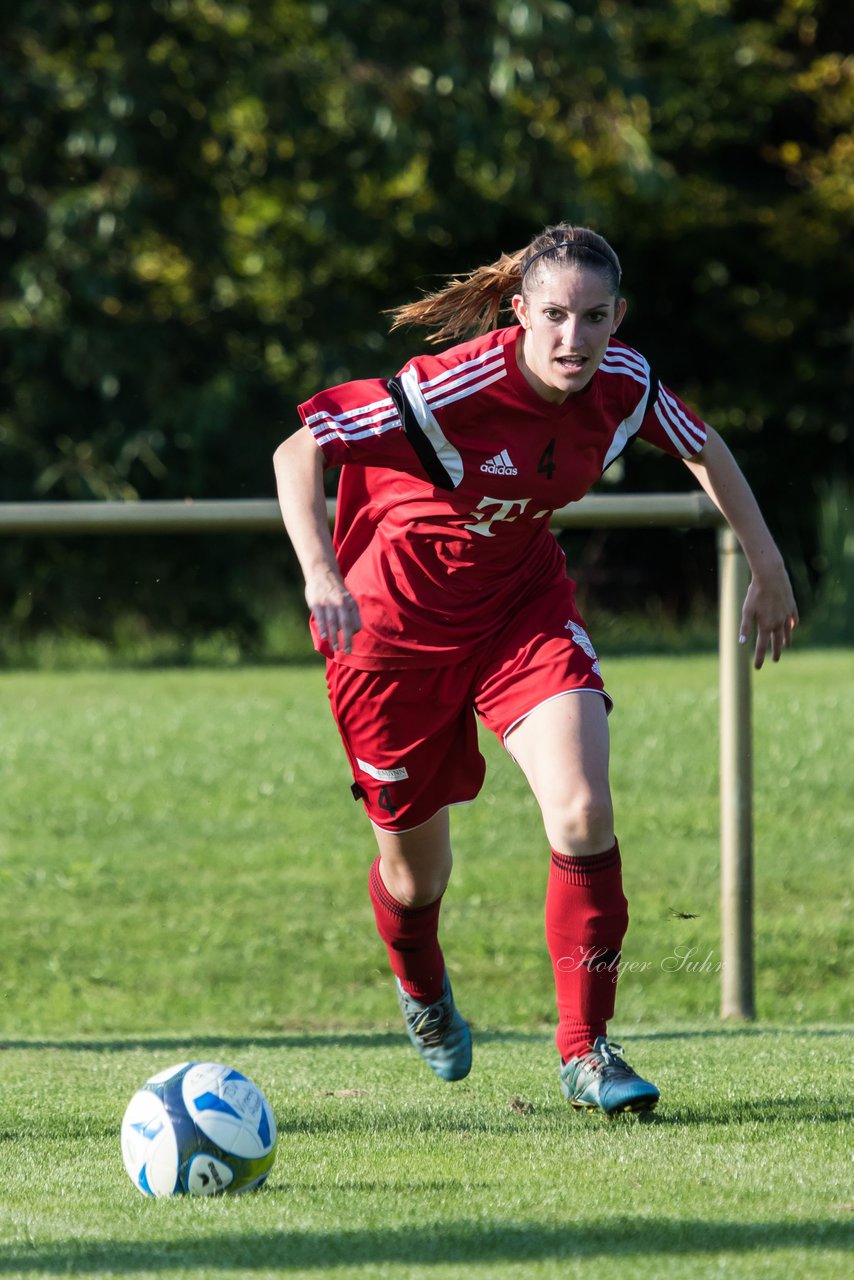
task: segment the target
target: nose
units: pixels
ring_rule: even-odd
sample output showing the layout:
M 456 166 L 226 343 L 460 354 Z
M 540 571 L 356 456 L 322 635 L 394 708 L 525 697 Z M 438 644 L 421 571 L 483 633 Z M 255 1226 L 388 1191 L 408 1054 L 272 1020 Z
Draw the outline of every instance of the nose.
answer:
M 580 318 L 569 314 L 561 327 L 561 338 L 563 351 L 571 352 L 581 351 L 582 341 Z

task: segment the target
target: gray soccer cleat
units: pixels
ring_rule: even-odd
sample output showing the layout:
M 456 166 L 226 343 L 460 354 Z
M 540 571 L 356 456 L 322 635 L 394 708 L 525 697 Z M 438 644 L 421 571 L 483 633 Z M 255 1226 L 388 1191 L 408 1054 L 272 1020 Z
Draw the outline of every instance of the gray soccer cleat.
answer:
M 398 1000 L 406 1025 L 410 1041 L 435 1074 L 446 1081 L 456 1081 L 466 1077 L 472 1066 L 472 1043 L 470 1029 L 456 1008 L 447 974 L 444 975 L 442 995 L 439 1000 L 429 1005 L 422 1004 L 404 990 L 399 980 L 395 979 Z
M 638 1112 L 650 1110 L 656 1106 L 660 1096 L 657 1087 L 639 1076 L 618 1054 L 622 1052 L 621 1046 L 608 1043 L 604 1036 L 599 1036 L 590 1051 L 583 1055 L 571 1058 L 560 1070 L 561 1086 L 564 1097 L 578 1110 L 600 1110 L 609 1116 L 624 1112 Z

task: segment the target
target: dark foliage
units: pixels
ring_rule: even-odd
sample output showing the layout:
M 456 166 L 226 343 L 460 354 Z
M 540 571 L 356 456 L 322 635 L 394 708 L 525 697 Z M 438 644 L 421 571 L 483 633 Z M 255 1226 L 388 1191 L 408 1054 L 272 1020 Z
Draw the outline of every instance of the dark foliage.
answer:
M 622 254 L 630 313 L 623 332 L 725 434 L 743 463 L 789 556 L 808 563 L 815 552 L 816 488 L 848 464 L 851 420 L 852 78 L 843 7 L 815 0 L 674 0 L 644 4 L 447 0 L 419 7 L 382 2 L 279 0 L 58 0 L 50 6 L 22 0 L 2 18 L 0 253 L 0 500 L 272 496 L 271 453 L 296 424 L 295 405 L 318 387 L 364 373 L 392 373 L 422 341 L 418 333 L 389 337 L 382 311 L 450 272 L 468 269 L 522 244 L 544 224 L 563 217 L 597 226 Z M 66 625 L 107 636 L 128 611 L 149 627 L 194 631 L 226 626 L 249 645 L 268 604 L 294 572 L 291 556 L 271 543 L 210 539 L 5 544 L 0 603 L 20 630 Z M 659 548 L 633 571 L 639 589 L 686 608 L 668 586 L 687 558 L 677 539 L 662 534 Z M 615 483 L 626 489 L 685 487 L 684 471 L 638 450 Z

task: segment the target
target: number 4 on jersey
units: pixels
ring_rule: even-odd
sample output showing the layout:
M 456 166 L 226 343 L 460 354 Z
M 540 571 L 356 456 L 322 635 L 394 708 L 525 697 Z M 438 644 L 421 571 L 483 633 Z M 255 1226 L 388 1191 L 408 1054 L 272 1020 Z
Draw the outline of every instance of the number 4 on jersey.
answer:
M 537 468 L 538 473 L 545 474 L 547 479 L 551 479 L 553 474 L 556 469 L 556 465 L 554 458 L 556 439 L 552 438 L 540 458 Z

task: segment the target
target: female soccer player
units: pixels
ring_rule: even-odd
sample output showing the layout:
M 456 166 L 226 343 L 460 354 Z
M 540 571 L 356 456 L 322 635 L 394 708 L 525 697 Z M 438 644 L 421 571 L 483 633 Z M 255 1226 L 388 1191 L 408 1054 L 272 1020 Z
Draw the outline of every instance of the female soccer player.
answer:
M 436 342 L 476 335 L 438 354 L 416 356 L 394 378 L 350 382 L 319 393 L 299 408 L 303 426 L 277 449 L 274 459 L 283 518 L 304 574 L 316 648 L 325 655 L 331 706 L 352 768 L 355 798 L 363 800 L 379 846 L 368 887 L 410 1039 L 437 1076 L 458 1081 L 471 1069 L 471 1035 L 454 1002 L 438 938 L 439 906 L 451 872 L 448 806 L 475 798 L 485 778 L 474 714 L 499 737 L 524 773 L 541 810 L 551 853 L 544 922 L 556 987 L 561 1088 L 573 1107 L 614 1113 L 654 1108 L 660 1091 L 629 1067 L 605 1033 L 615 1002 L 615 977 L 628 920 L 608 779 L 610 705 L 594 649 L 574 604 L 574 586 L 549 525 L 552 511 L 583 496 L 636 435 L 684 462 L 734 528 L 753 572 L 741 623 L 741 642 L 756 628 L 755 665 L 787 648 L 798 614 L 783 563 L 745 479 L 721 437 L 654 376 L 645 357 L 614 337 L 625 314 L 618 257 L 604 238 L 589 229 L 562 224 L 548 228 L 527 246 L 393 313 L 396 325 L 421 323 Z M 342 466 L 334 538 L 329 536 L 322 478 L 325 467 Z M 517 324 L 496 329 L 501 307 L 510 301 Z

